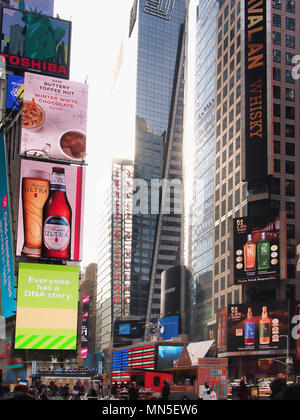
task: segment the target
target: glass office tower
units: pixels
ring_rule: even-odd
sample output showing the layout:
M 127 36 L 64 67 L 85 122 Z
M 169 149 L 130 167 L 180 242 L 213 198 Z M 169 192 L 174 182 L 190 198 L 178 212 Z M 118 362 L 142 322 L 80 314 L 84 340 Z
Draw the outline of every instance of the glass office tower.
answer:
M 213 286 L 212 282 L 213 264 L 214 189 L 214 158 L 215 136 L 215 75 L 216 53 L 216 17 L 223 0 L 214 0 L 208 1 L 200 0 L 197 9 L 196 35 L 195 104 L 195 148 L 193 180 L 193 194 L 191 224 L 191 241 L 189 263 L 192 273 L 192 312 L 191 332 L 192 338 L 196 340 L 207 340 L 207 322 L 213 319 L 213 302 L 212 298 Z
M 136 97 L 136 117 L 134 178 L 145 180 L 148 184 L 148 192 L 143 197 L 149 201 L 148 213 L 141 208 L 141 213 L 134 215 L 133 220 L 131 283 L 131 315 L 145 316 L 149 319 L 158 318 L 160 314 L 160 282 L 161 272 L 171 266 L 180 264 L 181 258 L 181 240 L 182 218 L 181 212 L 176 213 L 173 209 L 181 206 L 181 195 L 171 187 L 171 214 L 164 214 L 159 205 L 151 209 L 151 179 L 182 180 L 182 156 L 184 101 L 185 56 L 185 35 L 188 0 L 141 0 L 133 4 L 136 9 L 136 20 L 134 29 L 131 21 L 131 33 L 137 36 L 137 74 Z

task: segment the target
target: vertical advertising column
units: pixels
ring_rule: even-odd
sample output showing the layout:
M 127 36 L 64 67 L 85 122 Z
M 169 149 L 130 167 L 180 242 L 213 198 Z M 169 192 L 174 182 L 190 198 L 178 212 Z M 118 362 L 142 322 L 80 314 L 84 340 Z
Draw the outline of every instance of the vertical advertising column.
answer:
M 13 249 L 11 231 L 11 224 L 10 207 L 7 174 L 7 167 L 4 134 L 2 130 L 0 133 L 0 269 L 1 291 L 2 312 L 4 319 L 14 315 L 16 310 L 15 293 L 15 273 L 14 266 Z
M 131 257 L 132 235 L 132 208 L 133 186 L 133 170 L 132 166 L 125 166 L 124 171 L 124 212 L 123 216 L 124 224 L 124 284 L 124 311 L 123 315 L 126 316 L 130 315 L 130 303 L 131 281 Z
M 113 177 L 112 181 L 113 185 L 112 191 L 113 197 L 112 196 L 113 208 L 112 235 L 113 235 L 112 258 L 112 268 L 113 280 L 112 289 L 113 311 L 113 318 L 116 319 L 116 313 L 121 314 L 122 294 L 122 224 L 122 209 L 121 202 L 122 198 L 121 177 L 121 167 L 117 164 L 113 164 Z
M 247 181 L 263 179 L 268 175 L 268 148 L 267 125 L 267 42 L 267 29 L 266 8 L 267 0 L 245 0 L 245 20 L 246 24 L 245 31 L 246 52 L 245 63 L 245 101 L 246 105 L 245 110 L 245 141 L 246 177 Z

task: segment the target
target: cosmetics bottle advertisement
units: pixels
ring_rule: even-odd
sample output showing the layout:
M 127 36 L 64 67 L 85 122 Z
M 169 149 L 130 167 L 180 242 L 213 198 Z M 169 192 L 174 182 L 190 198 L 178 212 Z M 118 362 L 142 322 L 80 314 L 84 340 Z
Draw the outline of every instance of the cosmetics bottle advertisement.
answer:
M 285 301 L 279 301 L 277 302 L 253 303 L 238 305 L 232 305 L 228 307 L 228 352 L 239 352 L 268 351 L 281 350 L 285 349 L 287 345 L 286 340 L 283 336 L 288 334 L 288 303 Z
M 21 165 L 18 227 L 17 246 L 17 257 L 33 258 L 47 260 L 64 260 L 81 261 L 82 255 L 83 214 L 85 175 L 85 168 L 65 165 L 27 160 L 22 160 Z
M 257 217 L 245 217 L 234 219 L 233 247 L 234 262 L 234 283 L 239 284 L 279 279 L 281 272 L 281 240 L 283 236 L 282 233 L 283 224 L 279 215 L 271 214 Z

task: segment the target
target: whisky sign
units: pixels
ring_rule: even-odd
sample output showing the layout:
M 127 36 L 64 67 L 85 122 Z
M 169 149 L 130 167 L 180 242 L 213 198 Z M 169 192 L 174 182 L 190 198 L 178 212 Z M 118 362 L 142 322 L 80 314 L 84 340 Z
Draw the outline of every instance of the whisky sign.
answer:
M 245 148 L 246 180 L 263 179 L 268 175 L 267 145 L 268 147 L 267 133 L 267 35 L 266 0 L 245 0 L 245 11 L 246 15 L 245 22 L 246 26 L 245 31 L 246 52 L 245 63 L 245 88 L 246 92 L 245 96 L 246 100 L 245 113 Z
M 283 227 L 279 216 L 272 214 L 262 215 L 255 217 L 242 217 L 234 219 L 233 246 L 233 262 L 234 284 L 240 284 L 279 279 L 281 271 L 281 233 Z

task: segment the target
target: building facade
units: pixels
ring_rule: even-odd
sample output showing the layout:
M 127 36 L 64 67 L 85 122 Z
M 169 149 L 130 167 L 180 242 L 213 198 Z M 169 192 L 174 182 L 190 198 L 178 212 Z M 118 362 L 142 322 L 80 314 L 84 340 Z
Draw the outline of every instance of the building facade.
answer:
M 212 1 L 200 0 L 198 4 L 196 18 L 196 38 L 195 99 L 195 147 L 193 177 L 193 193 L 191 217 L 189 265 L 192 272 L 192 283 L 191 304 L 192 308 L 191 337 L 196 340 L 207 339 L 207 323 L 213 319 L 213 301 L 212 297 L 213 287 L 213 261 L 214 257 L 213 242 L 214 218 L 214 158 L 215 136 L 215 78 L 216 56 L 216 16 L 223 1 L 218 0 Z
M 96 313 L 96 351 L 102 351 L 110 346 L 113 334 L 114 321 L 117 319 L 127 317 L 130 311 L 130 300 L 131 282 L 130 277 L 131 255 L 132 225 L 132 188 L 133 166 L 132 161 L 115 159 L 112 164 L 112 175 L 111 184 L 103 201 L 101 214 L 99 236 L 99 253 L 97 294 Z
M 132 259 L 131 276 L 132 287 L 130 313 L 134 316 L 146 316 L 147 320 L 160 318 L 160 284 L 162 271 L 181 262 L 182 210 L 181 188 L 177 188 L 182 179 L 182 155 L 186 58 L 186 23 L 188 0 L 156 1 L 140 0 L 137 5 L 137 16 L 135 27 L 131 28 L 132 36 L 137 36 L 137 53 L 136 62 L 137 68 L 135 148 L 134 167 L 134 179 L 145 181 L 149 189 L 142 198 L 144 203 L 148 201 L 148 206 L 142 208 L 133 217 Z M 151 188 L 151 180 L 167 180 L 172 188 L 164 190 L 169 197 L 169 208 L 166 212 L 162 203 L 163 191 Z
M 293 73 L 294 57 L 299 55 L 299 4 L 289 0 L 270 0 L 262 2 L 254 2 L 226 0 L 217 15 L 216 41 L 215 108 L 214 199 L 214 231 L 213 242 L 214 254 L 213 277 L 213 305 L 216 318 L 219 310 L 229 305 L 248 304 L 248 317 L 254 304 L 267 305 L 277 301 L 293 301 L 299 299 L 300 288 L 296 285 L 299 274 L 296 270 L 296 248 L 298 241 L 299 210 L 298 196 L 299 180 L 298 167 L 299 153 L 296 141 L 299 134 L 299 97 L 299 82 Z M 274 212 L 280 220 L 281 268 L 279 277 L 262 280 L 264 272 L 258 272 L 256 279 L 240 285 L 236 280 L 236 268 L 240 259 L 233 251 L 233 234 L 237 217 L 241 220 L 254 220 L 258 224 L 261 219 Z M 250 369 L 256 369 L 258 375 L 263 375 L 255 358 L 235 356 L 235 375 L 240 375 L 249 369 L 249 363 L 254 363 Z M 286 355 L 286 344 L 273 354 Z M 252 355 L 258 356 L 264 346 L 260 346 L 259 351 L 254 351 Z M 246 271 L 246 260 L 240 262 Z M 275 259 L 272 264 L 279 263 Z M 269 226 L 262 229 L 268 230 Z

